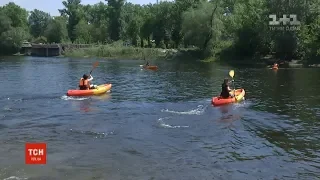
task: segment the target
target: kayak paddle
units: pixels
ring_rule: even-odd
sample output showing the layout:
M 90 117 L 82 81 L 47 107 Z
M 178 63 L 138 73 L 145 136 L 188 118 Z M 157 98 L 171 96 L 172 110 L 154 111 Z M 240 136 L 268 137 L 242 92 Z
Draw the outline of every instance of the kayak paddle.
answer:
M 235 96 L 235 89 L 233 77 L 234 77 L 234 70 L 230 70 L 229 73 L 229 75 L 232 79 L 233 80 L 232 83 L 234 87 L 234 98 Z
M 94 63 L 93 66 L 92 70 L 90 71 L 90 75 L 94 69 L 99 65 L 99 62 L 98 61 Z
M 92 72 L 99 64 L 98 60 L 97 63 L 96 61 L 93 65 L 93 67 L 90 72 L 90 77 Z M 98 87 L 95 88 L 98 89 Z

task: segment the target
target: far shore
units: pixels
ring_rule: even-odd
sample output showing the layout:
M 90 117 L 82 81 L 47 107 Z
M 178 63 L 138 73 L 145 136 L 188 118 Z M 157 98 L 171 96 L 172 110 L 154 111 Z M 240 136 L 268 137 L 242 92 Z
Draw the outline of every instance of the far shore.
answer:
M 73 49 L 67 50 L 63 52 L 63 56 L 68 57 L 85 57 L 83 58 L 98 57 L 108 59 L 124 59 L 141 60 L 152 59 L 150 60 L 159 59 L 167 59 L 170 57 L 175 55 L 175 54 L 179 51 L 175 49 L 171 49 L 149 48 L 127 47 L 100 46 L 96 47 L 86 48 L 77 49 Z
M 128 46 L 120 46 L 101 45 L 97 46 L 83 48 L 75 48 L 65 49 L 60 56 L 52 56 L 55 57 L 68 57 L 91 58 L 100 58 L 114 60 L 120 59 L 143 60 L 173 60 L 177 59 L 182 60 L 189 61 L 214 62 L 232 65 L 253 65 L 270 66 L 274 63 L 278 62 L 280 66 L 288 68 L 297 67 L 320 67 L 320 64 L 303 64 L 301 60 L 282 61 L 282 60 L 275 58 L 271 55 L 255 59 L 253 58 L 244 59 L 240 60 L 235 58 L 224 59 L 210 58 L 203 60 L 202 61 L 200 57 L 199 50 L 190 48 L 176 49 L 147 48 L 134 47 Z M 17 53 L 15 56 L 24 56 L 24 54 Z

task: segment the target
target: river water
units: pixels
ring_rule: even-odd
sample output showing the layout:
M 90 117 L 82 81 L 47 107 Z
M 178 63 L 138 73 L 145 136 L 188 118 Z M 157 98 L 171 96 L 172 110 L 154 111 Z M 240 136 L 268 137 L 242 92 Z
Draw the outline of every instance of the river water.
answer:
M 92 72 L 94 84 L 113 83 L 112 91 L 101 96 L 84 98 L 70 98 L 65 95 L 68 89 L 77 88 L 78 79 L 84 74 L 89 72 L 95 60 L 60 58 L 2 57 L 0 61 L 0 82 L 3 86 L 0 90 L 0 179 L 61 179 L 76 180 L 103 179 L 158 180 L 173 179 L 177 180 L 232 179 L 316 179 L 320 177 L 320 69 L 305 68 L 272 70 L 267 68 L 245 67 L 231 67 L 208 63 L 175 61 L 159 61 L 151 62 L 159 66 L 159 71 L 143 70 L 138 66 L 144 61 L 124 60 L 100 60 L 100 65 Z M 212 96 L 218 95 L 223 78 L 227 76 L 230 69 L 235 69 L 235 87 L 246 89 L 246 100 L 240 103 L 221 107 L 212 107 L 210 103 Z M 25 142 L 45 142 L 47 146 L 47 165 L 25 165 Z

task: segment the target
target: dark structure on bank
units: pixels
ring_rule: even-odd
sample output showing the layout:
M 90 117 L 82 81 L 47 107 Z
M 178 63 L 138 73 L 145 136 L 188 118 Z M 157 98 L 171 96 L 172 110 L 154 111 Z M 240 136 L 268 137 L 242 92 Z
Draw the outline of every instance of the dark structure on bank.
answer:
M 32 56 L 47 57 L 51 57 L 63 55 L 63 52 L 66 50 L 72 49 L 87 48 L 91 47 L 93 45 L 85 44 L 35 44 L 24 42 L 20 50 L 20 54 L 21 54 L 29 56 L 31 55 Z

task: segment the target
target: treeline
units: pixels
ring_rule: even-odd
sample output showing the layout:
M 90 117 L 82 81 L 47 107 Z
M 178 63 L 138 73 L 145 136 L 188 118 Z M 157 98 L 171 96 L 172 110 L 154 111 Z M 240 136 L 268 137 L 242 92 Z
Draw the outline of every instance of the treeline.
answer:
M 8 4 L 0 8 L 0 53 L 14 53 L 19 49 L 23 40 L 35 42 L 62 43 L 60 42 L 109 44 L 118 41 L 122 41 L 131 46 L 147 48 L 186 48 L 195 47 L 198 51 L 201 58 L 213 57 L 217 58 L 242 59 L 257 59 L 264 56 L 271 55 L 282 60 L 303 59 L 312 62 L 319 62 L 320 44 L 320 4 L 318 0 L 214 0 L 210 1 L 200 0 L 177 0 L 173 2 L 160 2 L 159 4 L 139 5 L 128 3 L 123 0 L 111 0 L 91 5 L 82 5 L 80 0 L 63 1 L 64 9 L 59 9 L 61 16 L 53 17 L 39 9 L 29 12 L 13 3 Z M 293 29 L 286 28 L 271 28 L 269 14 L 276 14 L 279 20 L 284 14 L 295 14 L 301 23 Z

